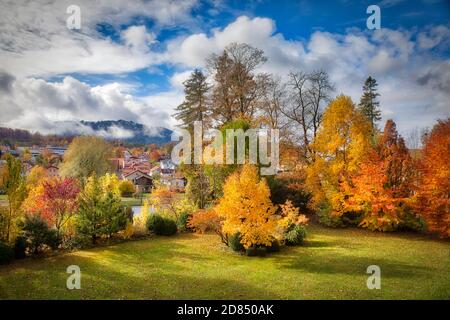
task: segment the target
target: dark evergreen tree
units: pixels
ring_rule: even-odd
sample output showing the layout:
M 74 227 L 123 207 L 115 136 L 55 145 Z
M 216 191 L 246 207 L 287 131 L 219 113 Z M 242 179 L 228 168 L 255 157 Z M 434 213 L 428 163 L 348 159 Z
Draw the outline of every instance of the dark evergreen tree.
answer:
M 377 87 L 378 85 L 375 79 L 370 76 L 366 80 L 363 87 L 363 94 L 360 101 L 359 106 L 360 111 L 368 118 L 372 125 L 373 130 L 377 129 L 376 128 L 376 122 L 381 121 L 381 112 L 379 108 L 379 101 L 377 101 L 377 97 L 380 95 L 377 91 Z
M 180 120 L 182 124 L 181 126 L 185 128 L 191 128 L 195 120 L 204 122 L 208 120 L 208 116 L 207 95 L 210 87 L 208 85 L 206 76 L 200 70 L 196 69 L 184 83 L 185 98 L 182 104 L 181 104 L 175 108 L 176 112 L 173 116 L 178 120 Z

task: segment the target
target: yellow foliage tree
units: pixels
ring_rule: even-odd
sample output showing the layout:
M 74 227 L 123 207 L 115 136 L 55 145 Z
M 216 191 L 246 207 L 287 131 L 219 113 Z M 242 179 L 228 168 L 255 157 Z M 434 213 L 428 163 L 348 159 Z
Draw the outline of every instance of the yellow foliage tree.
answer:
M 30 171 L 26 179 L 27 186 L 28 190 L 31 190 L 37 186 L 38 186 L 39 182 L 45 178 L 47 178 L 49 175 L 47 171 L 44 167 L 37 165 L 30 170 Z
M 325 201 L 329 203 L 334 213 L 338 214 L 342 214 L 344 209 L 343 202 L 344 194 L 338 189 L 341 183 L 349 178 L 350 174 L 358 170 L 358 165 L 367 153 L 371 145 L 370 142 L 371 130 L 370 124 L 356 108 L 350 97 L 342 95 L 340 95 L 330 103 L 324 113 L 322 125 L 318 132 L 316 137 L 313 142 L 312 147 L 315 161 L 307 170 L 307 176 L 306 183 L 313 195 L 312 200 L 313 207 L 316 208 Z
M 275 214 L 277 208 L 272 203 L 270 199 L 270 190 L 265 180 L 259 178 L 257 168 L 250 165 L 244 165 L 241 171 L 235 173 L 228 177 L 223 188 L 224 194 L 215 209 L 219 216 L 224 219 L 222 231 L 226 234 L 231 235 L 239 232 L 241 235 L 241 242 L 245 248 L 261 245 L 266 246 L 271 246 L 273 240 L 277 235 L 277 220 Z

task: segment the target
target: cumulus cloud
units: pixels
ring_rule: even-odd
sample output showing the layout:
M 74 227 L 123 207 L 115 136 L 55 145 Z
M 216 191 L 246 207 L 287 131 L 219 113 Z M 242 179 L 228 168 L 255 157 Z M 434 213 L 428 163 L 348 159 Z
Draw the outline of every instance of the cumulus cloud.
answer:
M 96 121 L 109 119 L 114 120 L 124 119 L 143 123 L 149 126 L 160 126 L 169 125 L 167 113 L 152 107 L 144 101 L 131 95 L 127 92 L 128 86 L 116 83 L 92 87 L 72 77 L 67 76 L 60 82 L 49 82 L 42 79 L 28 78 L 15 80 L 12 84 L 12 89 L 10 93 L 0 95 L 0 112 L 2 116 L 0 125 L 35 130 L 45 133 L 55 133 L 69 131 L 86 133 L 86 128 L 75 127 L 74 122 L 81 120 Z M 105 136 L 125 137 L 128 133 L 112 128 L 110 132 L 105 132 Z
M 419 32 L 415 31 L 382 29 L 373 31 L 349 29 L 344 33 L 314 32 L 306 39 L 289 39 L 277 31 L 275 21 L 269 18 L 240 16 L 223 28 L 186 33 L 158 43 L 158 30 L 179 25 L 195 25 L 191 12 L 198 5 L 196 0 L 175 1 L 145 0 L 123 1 L 80 1 L 82 30 L 72 31 L 66 28 L 66 9 L 70 1 L 34 1 L 24 6 L 18 2 L 7 2 L 0 14 L 0 124 L 46 132 L 60 132 L 73 125 L 74 120 L 91 120 L 120 119 L 137 121 L 149 126 L 174 126 L 173 108 L 183 101 L 183 82 L 194 68 L 205 66 L 205 60 L 211 53 L 220 53 L 230 42 L 244 42 L 264 50 L 269 60 L 258 71 L 272 73 L 282 78 L 292 71 L 299 70 L 308 71 L 325 69 L 336 86 L 336 94 L 345 93 L 358 102 L 364 81 L 370 74 L 378 80 L 383 119 L 394 118 L 403 132 L 415 126 L 430 126 L 437 118 L 449 116 L 449 58 L 433 53 L 449 51 L 450 29 L 445 26 L 431 26 Z M 131 84 L 114 82 L 94 87 L 76 79 L 77 74 L 109 74 L 116 75 L 144 69 L 156 72 L 162 65 L 171 65 L 176 71 L 166 79 L 171 87 L 161 92 L 142 97 L 134 96 Z M 116 38 L 106 37 L 97 31 L 99 23 L 111 25 L 118 33 Z M 136 16 L 147 17 L 156 23 L 150 30 L 142 24 L 128 25 Z M 53 75 L 62 75 L 62 80 L 53 82 L 48 80 Z M 121 136 L 128 134 L 119 130 L 105 134 Z M 397 1 L 386 1 L 385 5 L 391 4 Z
M 1 52 L 0 67 L 19 76 L 49 76 L 57 74 L 78 72 L 95 74 L 102 73 L 118 73 L 135 71 L 156 63 L 157 55 L 148 50 L 148 46 L 154 42 L 156 36 L 154 32 L 150 32 L 143 26 L 132 26 L 121 33 L 122 43 L 104 37 L 98 30 L 99 23 L 111 25 L 117 30 L 136 16 L 151 19 L 155 24 L 155 30 L 176 25 L 189 25 L 194 22 L 190 12 L 197 4 L 197 0 L 167 1 L 153 0 L 132 0 L 128 1 L 112 0 L 91 1 L 83 0 L 76 2 L 81 11 L 81 30 L 69 30 L 66 26 L 66 20 L 69 16 L 65 9 L 74 2 L 70 0 L 58 1 L 54 0 L 46 1 L 42 0 L 30 2 L 25 5 L 20 1 L 10 1 L 3 4 L 0 14 L 0 48 Z
M 406 132 L 416 126 L 431 126 L 436 119 L 450 116 L 448 103 L 450 92 L 447 88 L 449 59 L 433 56 L 427 49 L 431 48 L 445 50 L 449 50 L 448 28 L 444 26 L 437 26 L 420 33 L 403 30 L 393 30 L 385 28 L 373 31 L 349 29 L 343 34 L 318 31 L 311 34 L 310 38 L 302 41 L 286 39 L 281 33 L 277 33 L 275 21 L 267 18 L 241 16 L 224 28 L 212 30 L 212 34 L 200 33 L 174 39 L 168 42 L 165 57 L 166 62 L 190 68 L 204 66 L 205 60 L 211 53 L 219 53 L 231 42 L 245 42 L 263 50 L 270 61 L 260 67 L 259 71 L 272 73 L 283 78 L 292 70 L 310 71 L 320 69 L 326 70 L 330 75 L 331 80 L 336 84 L 336 94 L 343 93 L 351 96 L 355 102 L 359 102 L 364 81 L 370 74 L 378 80 L 383 119 L 394 118 L 402 131 Z

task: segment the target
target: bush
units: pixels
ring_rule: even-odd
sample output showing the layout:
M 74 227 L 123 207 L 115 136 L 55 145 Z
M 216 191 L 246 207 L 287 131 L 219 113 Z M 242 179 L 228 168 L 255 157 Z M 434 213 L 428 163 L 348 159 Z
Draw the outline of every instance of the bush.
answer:
M 62 246 L 63 248 L 71 250 L 80 249 L 86 248 L 92 246 L 92 243 L 90 237 L 79 234 L 72 237 L 68 237 L 63 239 Z
M 304 226 L 298 225 L 294 225 L 290 230 L 286 232 L 285 237 L 285 239 L 286 245 L 290 245 L 294 246 L 295 245 L 299 245 L 303 243 L 304 239 L 306 236 L 306 230 Z
M 151 215 L 150 215 L 147 221 L 147 227 L 149 231 L 154 233 L 158 235 L 162 235 L 169 236 L 175 234 L 177 231 L 177 227 L 176 223 L 172 219 L 166 218 L 163 217 L 158 214 L 153 214 Z
M 187 230 L 191 229 L 188 225 L 188 223 L 192 216 L 192 214 L 188 212 L 183 212 L 179 217 L 177 225 L 179 230 Z
M 404 230 L 409 231 L 422 232 L 426 231 L 426 223 L 424 219 L 419 215 L 414 213 L 410 207 L 408 206 L 400 206 L 398 209 L 398 217 L 400 221 L 398 226 L 398 230 Z
M 323 203 L 319 208 L 317 212 L 318 217 L 320 223 L 328 227 L 337 228 L 344 227 L 345 225 L 344 221 L 342 220 L 342 216 L 334 215 L 332 213 L 332 209 L 330 204 L 326 203 Z
M 0 241 L 0 264 L 6 264 L 12 261 L 14 257 L 14 250 L 4 243 Z
M 26 257 L 27 241 L 26 237 L 22 235 L 21 235 L 16 238 L 14 248 L 14 254 L 16 259 L 22 259 Z
M 265 247 L 251 247 L 247 249 L 246 250 L 246 255 L 249 256 L 262 256 L 260 257 L 266 256 L 267 252 L 267 248 Z
M 233 235 L 232 235 L 228 238 L 228 242 L 229 246 L 232 250 L 236 252 L 240 252 L 244 251 L 244 247 L 242 243 L 240 242 L 241 240 L 241 234 L 238 232 Z
M 271 190 L 271 198 L 272 202 L 276 204 L 280 204 L 284 203 L 288 200 L 291 201 L 294 206 L 299 208 L 301 212 L 308 212 L 308 204 L 311 198 L 311 194 L 306 191 L 304 187 L 304 177 L 301 176 L 301 173 L 297 173 L 293 175 L 283 175 L 272 177 L 268 179 L 269 186 Z
M 23 235 L 26 239 L 27 245 L 31 253 L 36 254 L 45 248 L 45 246 L 55 249 L 58 247 L 61 242 L 61 240 L 56 230 L 52 229 L 48 226 L 47 222 L 42 219 L 39 215 L 26 215 L 23 224 Z
M 279 252 L 280 250 L 280 245 L 279 241 L 275 239 L 274 241 L 273 239 L 271 246 L 267 246 L 266 249 L 268 253 Z
M 191 217 L 188 222 L 188 227 L 193 229 L 196 233 L 204 233 L 208 231 L 219 231 L 221 223 L 221 219 L 214 210 L 208 209 L 210 210 L 201 210 L 195 213 Z
M 135 187 L 132 182 L 127 180 L 124 180 L 120 182 L 119 187 L 119 191 L 121 196 L 124 197 L 131 197 L 136 192 Z
M 164 221 L 163 229 L 160 234 L 162 235 L 169 236 L 176 234 L 178 229 L 175 221 L 167 218 L 165 218 Z

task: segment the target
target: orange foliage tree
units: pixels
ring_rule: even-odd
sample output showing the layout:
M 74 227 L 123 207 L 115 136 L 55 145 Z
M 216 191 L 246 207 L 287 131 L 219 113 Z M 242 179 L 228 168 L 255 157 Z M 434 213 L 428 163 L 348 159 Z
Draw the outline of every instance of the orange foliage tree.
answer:
M 77 180 L 70 178 L 53 177 L 42 180 L 36 188 L 32 189 L 28 197 L 23 204 L 24 211 L 30 214 L 38 214 L 60 233 L 61 229 L 76 212 L 78 207 L 77 198 L 79 191 L 80 191 Z
M 418 166 L 420 173 L 415 189 L 416 193 L 414 199 L 417 212 L 423 216 L 426 222 L 429 231 L 438 233 L 442 237 L 450 237 L 450 202 L 449 198 L 450 192 L 450 171 L 449 167 L 450 159 L 450 119 L 445 120 L 440 120 L 434 127 L 429 135 L 425 138 L 425 145 L 423 149 L 423 156 Z
M 370 150 L 359 166 L 359 170 L 353 173 L 350 180 L 345 181 L 341 184 L 344 194 L 345 211 L 362 212 L 363 216 L 360 226 L 368 228 L 372 230 L 387 231 L 392 231 L 396 229 L 401 222 L 401 217 L 399 214 L 399 206 L 406 206 L 407 199 L 411 193 L 411 186 L 413 175 L 413 163 L 402 137 L 398 134 L 394 120 L 388 120 L 377 145 Z
M 352 177 L 351 185 L 347 181 L 343 182 L 342 187 L 345 194 L 345 203 L 346 211 L 357 212 L 361 212 L 364 214 L 360 226 L 373 230 L 386 231 L 394 230 L 399 222 L 396 210 L 396 199 L 393 197 L 391 188 L 386 188 L 388 177 L 386 174 L 386 163 L 376 151 L 372 150 L 365 161 L 361 164 L 359 172 Z

